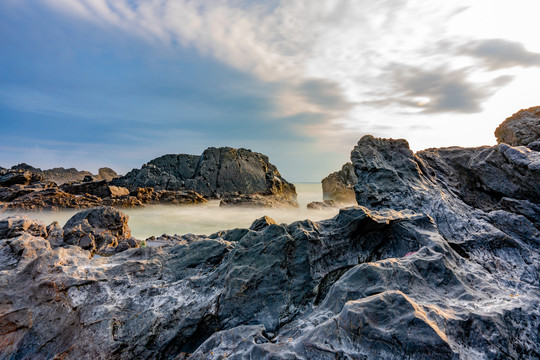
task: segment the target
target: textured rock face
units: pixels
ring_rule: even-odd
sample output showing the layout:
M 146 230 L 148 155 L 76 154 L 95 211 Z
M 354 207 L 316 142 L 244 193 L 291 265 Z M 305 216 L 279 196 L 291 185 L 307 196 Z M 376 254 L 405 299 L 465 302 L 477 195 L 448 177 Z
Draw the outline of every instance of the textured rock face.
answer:
M 266 156 L 249 150 L 224 147 L 222 148 L 208 148 L 201 156 L 187 155 L 166 155 L 153 160 L 146 164 L 140 169 L 134 169 L 123 177 L 113 180 L 113 184 L 126 187 L 131 189 L 149 187 L 159 190 L 192 190 L 206 197 L 215 198 L 237 195 L 274 195 L 289 199 L 296 200 L 296 191 L 294 186 L 282 178 L 274 165 L 270 164 Z
M 96 180 L 101 180 L 110 181 L 118 176 L 115 171 L 109 168 L 100 168 L 97 175 L 93 175 L 88 171 L 80 171 L 74 168 L 70 168 L 66 169 L 62 167 L 44 170 L 29 165 L 25 163 L 22 163 L 11 167 L 13 168 L 10 169 L 15 170 L 27 171 L 41 176 L 43 180 L 55 182 L 60 185 L 65 183 L 82 181 L 85 177 L 89 176 Z
M 502 144 L 492 147 L 430 149 L 413 154 L 405 140 L 379 139 L 366 135 L 350 154 L 358 179 L 355 189 L 358 206 L 342 209 L 335 218 L 318 222 L 307 220 L 281 225 L 266 216 L 255 221 L 250 228 L 221 231 L 209 236 L 163 236 L 155 240 L 158 246 L 138 247 L 112 247 L 108 257 L 98 257 L 83 238 L 91 233 L 96 244 L 111 244 L 107 236 L 128 239 L 127 218 L 109 209 L 79 213 L 62 229 L 56 224 L 44 225 L 22 217 L 0 220 L 0 359 L 48 358 L 79 359 L 337 359 L 540 359 L 540 240 L 539 153 L 530 149 Z M 71 242 L 72 229 L 85 229 L 75 235 L 76 241 Z M 153 191 L 140 191 L 140 196 L 152 197 Z
M 514 146 L 528 146 L 530 143 L 538 152 L 540 149 L 540 123 L 540 106 L 539 106 L 521 110 L 505 120 L 495 131 L 495 135 L 498 143 L 505 143 Z
M 63 243 L 55 248 L 52 225 L 48 236 L 40 226 L 7 226 L 18 230 L 0 240 L 0 286 L 0 320 L 2 324 L 0 358 L 23 358 L 27 357 L 84 359 L 181 358 L 205 359 L 240 358 L 265 359 L 401 359 L 405 358 L 424 359 L 536 359 L 540 354 L 538 339 L 540 294 L 538 274 L 538 248 L 512 234 L 523 224 L 505 224 L 506 234 L 491 224 L 482 236 L 470 239 L 471 247 L 444 239 L 431 217 L 408 210 L 371 210 L 358 206 L 341 210 L 336 218 L 315 223 L 308 220 L 280 226 L 268 217 L 259 219 L 249 228 L 218 232 L 210 237 L 191 235 L 170 237 L 167 245 L 131 249 L 109 257 L 89 258 L 89 251 Z M 115 234 L 126 234 L 123 221 L 113 221 Z M 91 217 L 82 213 L 71 222 L 89 221 Z M 109 226 L 107 221 L 98 220 L 98 227 Z
M 354 204 L 355 200 L 354 186 L 357 182 L 357 178 L 352 163 L 345 163 L 341 170 L 331 174 L 322 180 L 323 200 L 333 200 L 341 203 Z
M 79 212 L 67 221 L 63 228 L 63 241 L 70 245 L 76 245 L 93 253 L 106 254 L 114 253 L 118 250 L 138 246 L 136 241 L 131 238 L 131 231 L 127 223 L 129 218 L 127 215 L 111 207 L 102 206 Z
M 72 183 L 65 183 L 59 186 L 53 182 L 44 181 L 42 176 L 23 170 L 0 170 L 0 210 L 37 210 L 48 209 L 55 210 L 67 208 L 89 208 L 102 205 L 120 207 L 135 207 L 147 204 L 194 204 L 207 202 L 202 196 L 192 191 L 155 191 L 151 189 L 137 189 L 131 193 L 127 188 L 111 185 L 104 180 L 100 181 L 87 181 Z

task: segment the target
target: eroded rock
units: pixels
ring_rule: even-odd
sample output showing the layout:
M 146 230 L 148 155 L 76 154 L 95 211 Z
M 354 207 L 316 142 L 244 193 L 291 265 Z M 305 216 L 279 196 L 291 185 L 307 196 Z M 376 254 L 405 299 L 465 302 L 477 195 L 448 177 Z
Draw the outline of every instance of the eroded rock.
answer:
M 353 167 L 352 163 L 349 162 L 344 164 L 341 170 L 331 174 L 322 180 L 323 200 L 332 200 L 339 203 L 352 204 L 356 204 L 355 197 L 354 186 L 358 180 Z
M 539 106 L 521 110 L 505 120 L 495 131 L 495 135 L 498 143 L 504 143 L 513 146 L 527 146 L 530 144 L 538 152 L 537 144 L 540 140 L 540 106 Z

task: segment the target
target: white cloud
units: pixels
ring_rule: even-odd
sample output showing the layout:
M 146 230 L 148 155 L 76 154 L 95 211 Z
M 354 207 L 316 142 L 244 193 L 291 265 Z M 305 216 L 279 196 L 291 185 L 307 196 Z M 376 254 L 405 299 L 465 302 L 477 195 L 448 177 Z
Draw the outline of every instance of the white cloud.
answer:
M 431 140 L 456 135 L 455 143 L 472 143 L 475 135 L 468 137 L 447 132 L 449 126 L 433 126 L 435 115 L 419 115 L 420 109 L 437 105 L 424 99 L 444 98 L 444 94 L 419 93 L 405 105 L 373 109 L 365 104 L 388 103 L 402 95 L 395 92 L 395 69 L 418 69 L 425 73 L 432 73 L 444 68 L 450 74 L 459 74 L 460 82 L 470 87 L 471 93 L 476 93 L 491 83 L 492 89 L 483 91 L 474 104 L 467 103 L 466 111 L 501 108 L 488 101 L 498 88 L 510 85 L 493 82 L 506 72 L 490 72 L 481 64 L 445 48 L 440 44 L 481 40 L 485 38 L 521 40 L 529 51 L 540 51 L 534 43 L 540 29 L 535 17 L 540 6 L 531 1 L 517 0 L 520 4 L 499 0 L 437 2 L 426 0 L 383 0 L 379 1 L 357 0 L 290 0 L 259 2 L 236 0 L 207 0 L 203 2 L 190 0 L 42 0 L 51 7 L 94 23 L 165 44 L 177 43 L 187 48 L 195 48 L 201 53 L 267 81 L 288 84 L 277 98 L 283 108 L 282 114 L 289 115 L 301 112 L 325 112 L 324 108 L 299 90 L 304 82 L 316 79 L 335 84 L 333 93 L 342 91 L 345 97 L 339 101 L 358 104 L 353 108 L 344 105 L 341 111 L 329 110 L 327 116 L 334 121 L 312 131 L 352 131 L 356 134 L 368 132 L 392 135 L 401 130 L 403 136 L 416 136 L 419 127 L 424 126 L 425 140 L 418 141 L 418 147 L 438 145 Z M 471 120 L 470 116 L 451 115 L 456 121 Z M 446 125 L 450 118 L 445 115 L 436 117 Z M 512 71 L 511 75 L 523 76 L 524 72 Z M 459 108 L 448 107 L 449 112 L 459 112 Z M 516 92 L 525 90 L 513 85 Z M 432 87 L 440 90 L 444 84 Z

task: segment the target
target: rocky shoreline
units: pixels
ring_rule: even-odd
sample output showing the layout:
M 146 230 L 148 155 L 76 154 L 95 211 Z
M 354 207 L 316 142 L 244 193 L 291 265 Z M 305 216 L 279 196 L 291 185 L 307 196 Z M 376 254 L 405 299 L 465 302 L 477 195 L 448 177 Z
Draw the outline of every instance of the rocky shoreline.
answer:
M 176 155 L 165 155 L 149 162 L 140 169 L 135 169 L 124 176 L 119 176 L 111 169 L 101 168 L 98 175 L 92 175 L 90 172 L 59 168 L 43 170 L 22 163 L 9 169 L 0 169 L 0 211 L 11 210 L 56 210 L 68 208 L 88 208 L 105 205 L 120 208 L 143 206 L 149 204 L 194 204 L 203 203 L 210 199 L 221 199 L 221 206 L 267 207 L 298 207 L 296 190 L 294 185 L 283 179 L 275 166 L 271 164 L 266 156 L 246 149 L 220 148 L 209 148 L 200 156 L 182 154 Z
M 527 109 L 526 121 L 507 121 L 500 126 L 525 141 L 510 145 L 501 142 L 493 147 L 428 149 L 413 154 L 406 141 L 363 136 L 350 154 L 357 181 L 353 188 L 358 205 L 342 209 L 335 218 L 317 222 L 307 220 L 281 225 L 266 216 L 257 220 L 247 229 L 224 230 L 208 236 L 190 234 L 158 238 L 155 247 L 131 237 L 126 216 L 117 210 L 103 206 L 76 214 L 62 229 L 56 223 L 48 226 L 21 216 L 0 220 L 0 359 L 51 358 L 66 359 L 420 359 L 540 359 L 540 154 L 535 145 L 540 138 L 534 136 L 540 108 Z M 523 118 L 521 111 L 511 119 Z

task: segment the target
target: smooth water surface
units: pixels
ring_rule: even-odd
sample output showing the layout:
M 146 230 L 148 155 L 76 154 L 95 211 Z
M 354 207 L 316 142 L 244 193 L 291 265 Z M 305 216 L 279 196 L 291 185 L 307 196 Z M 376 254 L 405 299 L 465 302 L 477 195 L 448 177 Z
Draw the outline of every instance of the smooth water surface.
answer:
M 188 233 L 208 235 L 217 231 L 236 228 L 248 228 L 253 221 L 265 215 L 269 216 L 279 223 L 290 223 L 298 220 L 309 219 L 316 221 L 330 218 L 338 214 L 338 209 L 309 210 L 305 207 L 309 202 L 322 200 L 322 189 L 320 183 L 297 183 L 296 186 L 300 208 L 257 208 L 219 207 L 219 200 L 215 200 L 199 205 L 158 205 L 139 208 L 120 209 L 130 216 L 129 225 L 135 238 L 144 239 L 153 235 L 157 236 L 163 234 L 184 234 Z M 68 219 L 80 210 L 71 210 L 31 212 L 25 212 L 29 217 L 40 220 L 47 224 L 58 221 L 62 227 Z M 0 218 L 4 218 L 13 214 L 8 212 L 0 214 Z

